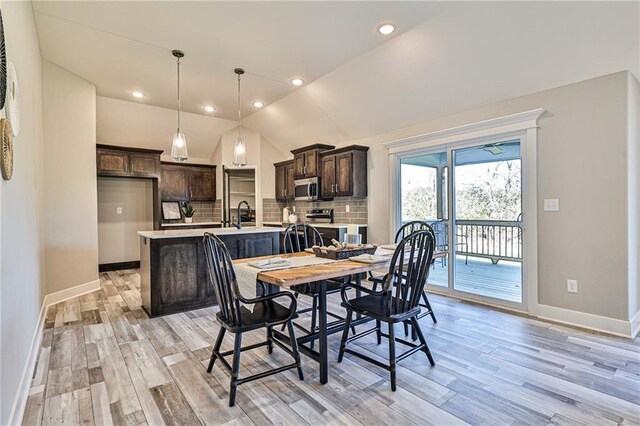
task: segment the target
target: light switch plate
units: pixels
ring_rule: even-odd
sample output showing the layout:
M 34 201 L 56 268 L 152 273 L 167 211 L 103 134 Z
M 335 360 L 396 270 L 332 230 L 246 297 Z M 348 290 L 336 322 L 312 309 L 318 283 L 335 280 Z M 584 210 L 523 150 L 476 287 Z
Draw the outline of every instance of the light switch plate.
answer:
M 544 211 L 559 211 L 559 200 L 557 199 L 544 199 Z
M 578 293 L 578 284 L 577 280 L 568 279 L 567 282 L 567 291 L 570 293 Z
M 116 212 L 118 214 L 122 214 L 123 210 L 122 207 L 117 207 Z
M 345 207 L 346 212 L 349 213 L 350 211 L 350 205 L 347 204 Z

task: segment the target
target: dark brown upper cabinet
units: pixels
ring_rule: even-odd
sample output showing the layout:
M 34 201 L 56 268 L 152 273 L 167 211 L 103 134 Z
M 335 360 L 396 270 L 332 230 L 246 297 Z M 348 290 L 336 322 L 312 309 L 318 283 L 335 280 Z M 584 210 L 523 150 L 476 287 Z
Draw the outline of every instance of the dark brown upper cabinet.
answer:
M 294 179 L 316 177 L 320 175 L 320 154 L 325 151 L 335 148 L 334 146 L 321 144 L 317 144 L 290 151 L 294 156 L 293 164 L 294 166 Z
M 173 165 L 162 163 L 161 170 L 161 182 L 160 184 L 161 200 L 166 201 L 186 201 L 189 197 L 189 169 L 183 166 Z
M 215 185 L 215 168 L 206 167 L 190 167 L 189 175 L 190 195 L 190 201 L 215 201 L 216 190 Z
M 97 175 L 102 176 L 157 178 L 160 176 L 160 154 L 164 151 L 138 148 L 122 147 L 98 144 L 96 147 L 96 157 Z
M 276 182 L 275 188 L 276 194 L 276 200 L 281 201 L 289 201 L 294 199 L 294 160 L 283 161 L 285 162 L 274 163 L 275 168 Z
M 324 152 L 320 156 L 321 197 L 325 199 L 347 196 L 363 198 L 367 196 L 367 155 L 368 147 L 354 145 L 343 148 Z
M 161 167 L 161 171 L 160 192 L 162 201 L 215 201 L 216 197 L 216 182 L 215 178 L 216 170 L 216 166 L 208 165 L 195 165 L 179 164 L 168 162 L 162 162 Z

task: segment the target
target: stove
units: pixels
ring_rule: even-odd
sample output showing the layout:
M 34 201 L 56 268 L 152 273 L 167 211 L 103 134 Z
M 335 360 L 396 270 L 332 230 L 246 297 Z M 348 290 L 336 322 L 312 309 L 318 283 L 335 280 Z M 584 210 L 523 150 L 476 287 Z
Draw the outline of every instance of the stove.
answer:
M 313 209 L 307 210 L 306 215 L 307 222 L 312 223 L 333 223 L 333 209 L 323 209 L 317 208 L 319 209 Z

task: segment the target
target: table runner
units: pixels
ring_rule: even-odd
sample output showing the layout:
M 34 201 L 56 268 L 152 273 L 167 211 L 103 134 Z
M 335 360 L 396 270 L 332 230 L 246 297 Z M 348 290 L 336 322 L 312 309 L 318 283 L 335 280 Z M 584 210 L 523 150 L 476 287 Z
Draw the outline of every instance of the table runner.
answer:
M 244 263 L 235 265 L 236 276 L 240 292 L 245 299 L 252 299 L 257 296 L 256 287 L 257 277 L 260 272 L 270 271 L 284 269 L 289 269 L 337 262 L 336 260 L 311 256 L 302 256 L 300 257 L 290 257 L 285 259 L 290 263 L 286 265 L 277 265 L 271 268 L 257 268 Z M 253 312 L 253 304 L 244 306 Z

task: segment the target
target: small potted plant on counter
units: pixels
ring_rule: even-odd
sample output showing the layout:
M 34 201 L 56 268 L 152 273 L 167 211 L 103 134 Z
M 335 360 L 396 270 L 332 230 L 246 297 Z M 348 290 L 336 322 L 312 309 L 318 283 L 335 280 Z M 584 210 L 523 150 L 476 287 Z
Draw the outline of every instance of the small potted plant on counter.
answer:
M 195 212 L 195 210 L 192 205 L 189 204 L 185 204 L 183 208 L 184 218 L 185 223 L 192 223 L 193 221 L 193 216 Z

